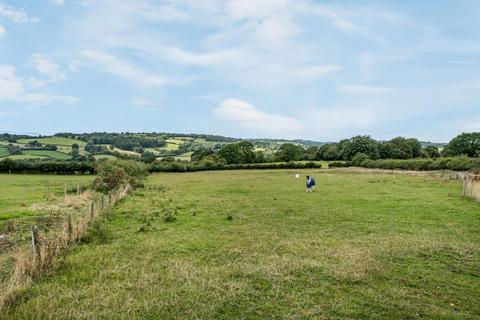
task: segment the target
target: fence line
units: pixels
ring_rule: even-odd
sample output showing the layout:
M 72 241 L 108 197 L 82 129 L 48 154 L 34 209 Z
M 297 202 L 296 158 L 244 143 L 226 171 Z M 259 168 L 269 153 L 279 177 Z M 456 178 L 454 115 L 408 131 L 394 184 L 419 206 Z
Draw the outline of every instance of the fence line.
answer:
M 79 209 L 79 215 L 73 215 L 72 212 L 68 212 L 66 218 L 66 222 L 63 228 L 56 230 L 54 238 L 42 238 L 36 224 L 31 227 L 31 248 L 25 246 L 18 248 L 15 258 L 16 262 L 6 290 L 0 293 L 0 310 L 8 304 L 8 297 L 17 290 L 28 285 L 35 279 L 44 273 L 52 270 L 57 257 L 62 254 L 65 258 L 70 249 L 83 237 L 94 219 L 104 213 L 107 209 L 115 206 L 117 202 L 128 195 L 132 189 L 128 183 L 127 186 L 120 189 L 118 191 L 109 193 L 109 202 L 105 204 L 104 196 L 98 197 L 93 194 L 90 203 L 86 204 L 85 210 Z M 101 203 L 95 203 L 97 201 Z

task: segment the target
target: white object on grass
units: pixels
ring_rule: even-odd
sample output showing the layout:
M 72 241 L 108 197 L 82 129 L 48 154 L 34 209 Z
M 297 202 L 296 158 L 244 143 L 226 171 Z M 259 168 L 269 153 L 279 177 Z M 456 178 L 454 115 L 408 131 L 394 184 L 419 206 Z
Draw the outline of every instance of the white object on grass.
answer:
M 297 178 L 300 178 L 300 174 L 296 174 L 295 177 L 295 178 L 299 179 Z

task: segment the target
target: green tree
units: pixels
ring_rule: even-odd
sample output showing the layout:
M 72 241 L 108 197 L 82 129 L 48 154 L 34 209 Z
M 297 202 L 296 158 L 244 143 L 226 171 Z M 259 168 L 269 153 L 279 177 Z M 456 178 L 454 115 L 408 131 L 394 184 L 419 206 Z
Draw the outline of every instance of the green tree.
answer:
M 430 158 L 435 159 L 440 157 L 440 153 L 438 147 L 434 146 L 430 145 L 432 146 L 428 146 L 424 149 L 426 153 L 427 153 Z
M 450 141 L 444 150 L 444 155 L 449 156 L 460 156 L 464 155 L 470 157 L 480 157 L 480 132 L 474 132 L 472 133 L 463 133 L 457 136 Z
M 224 145 L 220 151 L 219 150 L 219 155 L 226 160 L 227 164 L 235 164 L 254 163 L 255 161 L 254 147 L 252 143 L 244 141 L 244 142 L 229 144 Z
M 141 161 L 142 161 L 146 163 L 151 163 L 155 161 L 156 159 L 156 155 L 153 153 L 148 151 L 144 151 L 141 155 Z
M 300 160 L 303 158 L 305 150 L 303 147 L 290 143 L 286 143 L 282 145 L 281 146 L 278 152 L 277 150 L 276 157 L 278 161 L 281 161 L 286 162 Z
M 344 143 L 342 150 L 342 155 L 345 160 L 352 160 L 354 156 L 360 153 L 364 153 L 368 158 L 373 159 L 379 159 L 379 151 L 378 142 L 373 139 L 369 136 L 355 136 L 348 141 Z

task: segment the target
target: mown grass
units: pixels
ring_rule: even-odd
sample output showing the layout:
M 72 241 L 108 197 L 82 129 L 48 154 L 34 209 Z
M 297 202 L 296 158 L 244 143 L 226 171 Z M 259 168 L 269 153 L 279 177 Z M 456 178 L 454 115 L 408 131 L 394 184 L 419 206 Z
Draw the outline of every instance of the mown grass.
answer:
M 7 149 L 8 148 L 0 147 L 0 157 L 4 157 L 9 155 L 9 153 Z
M 461 196 L 461 182 L 430 178 L 379 174 L 358 174 L 321 170 L 283 171 L 234 171 L 151 175 L 145 188 L 126 200 L 67 259 L 63 268 L 17 296 L 18 305 L 5 313 L 5 319 L 55 318 L 92 319 L 432 319 L 479 319 L 478 296 L 480 289 L 480 204 Z M 317 181 L 317 190 L 309 195 L 304 192 L 304 175 L 313 173 Z M 296 173 L 302 173 L 302 179 L 294 179 Z
M 66 160 L 71 159 L 71 156 L 67 154 L 58 151 L 48 150 L 27 150 L 23 151 L 23 154 L 28 155 L 38 156 L 42 156 L 54 159 L 62 160 Z
M 70 146 L 75 143 L 83 147 L 86 145 L 86 142 L 80 140 L 68 138 L 60 137 L 47 137 L 45 138 L 21 139 L 17 141 L 18 143 L 27 144 L 32 141 L 36 140 L 41 143 L 44 144 L 52 144 L 57 145 Z

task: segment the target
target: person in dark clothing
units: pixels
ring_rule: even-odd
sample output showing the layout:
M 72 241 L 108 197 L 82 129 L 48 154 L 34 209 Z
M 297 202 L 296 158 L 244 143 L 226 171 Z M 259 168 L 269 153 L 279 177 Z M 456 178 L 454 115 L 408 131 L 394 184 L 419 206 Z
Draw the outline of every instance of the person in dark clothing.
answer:
M 307 176 L 306 179 L 306 192 L 312 192 L 315 187 L 315 181 L 313 177 Z

